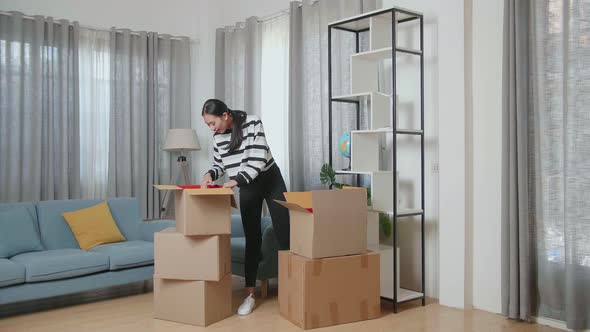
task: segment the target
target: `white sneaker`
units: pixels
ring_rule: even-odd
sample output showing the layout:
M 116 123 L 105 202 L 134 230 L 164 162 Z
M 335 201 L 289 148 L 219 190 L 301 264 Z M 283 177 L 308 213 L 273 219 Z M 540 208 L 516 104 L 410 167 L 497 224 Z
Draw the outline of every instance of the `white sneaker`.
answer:
M 255 306 L 255 300 L 252 294 L 250 294 L 243 302 L 238 309 L 238 315 L 243 316 L 247 315 L 251 313 Z

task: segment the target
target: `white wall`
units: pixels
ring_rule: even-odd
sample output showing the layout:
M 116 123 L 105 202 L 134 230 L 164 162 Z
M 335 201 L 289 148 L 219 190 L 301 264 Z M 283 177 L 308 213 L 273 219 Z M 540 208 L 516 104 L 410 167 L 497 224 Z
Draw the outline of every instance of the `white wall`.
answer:
M 480 309 L 497 313 L 501 311 L 501 167 L 502 115 L 502 39 L 503 1 L 474 0 L 472 9 L 473 31 L 472 37 L 473 49 L 473 147 L 473 274 L 473 306 Z
M 428 182 L 426 196 L 436 203 L 433 208 L 439 207 L 438 220 L 434 221 L 438 228 L 439 246 L 437 252 L 426 252 L 437 256 L 440 268 L 439 285 L 439 299 L 441 304 L 462 308 L 473 306 L 480 309 L 497 313 L 501 312 L 501 157 L 502 31 L 503 5 L 501 1 L 474 0 L 437 1 L 433 0 L 412 1 L 396 0 L 383 0 L 383 7 L 398 6 L 420 11 L 425 14 L 426 85 L 435 84 L 431 91 L 426 90 L 426 111 L 430 106 L 434 109 L 426 121 L 436 122 L 435 136 L 438 140 L 438 151 L 426 151 L 439 156 L 440 168 L 438 193 L 429 193 Z M 431 265 L 427 264 L 427 276 L 433 273 Z M 437 178 L 433 175 L 430 179 L 436 183 Z M 431 165 L 426 162 L 427 174 Z

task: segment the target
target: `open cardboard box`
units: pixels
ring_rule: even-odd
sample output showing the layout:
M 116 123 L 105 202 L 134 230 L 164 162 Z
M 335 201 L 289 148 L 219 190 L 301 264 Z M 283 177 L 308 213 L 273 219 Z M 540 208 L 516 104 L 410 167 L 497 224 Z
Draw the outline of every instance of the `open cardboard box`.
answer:
M 154 317 L 160 319 L 201 326 L 206 326 L 222 320 L 228 317 L 232 316 L 232 273 L 225 275 L 223 279 L 217 282 L 211 281 L 193 281 L 169 279 L 163 279 L 156 275 L 154 277 Z
M 228 188 L 183 188 L 182 186 L 170 185 L 154 185 L 154 187 L 160 190 L 173 190 L 175 194 L 176 230 L 184 235 L 208 235 L 231 234 L 231 207 L 237 207 L 233 191 Z
M 275 200 L 277 202 L 290 210 L 290 251 L 299 255 L 310 258 L 319 258 L 358 254 L 366 252 L 367 246 L 367 201 L 365 188 L 352 188 L 345 190 L 322 190 L 307 192 L 288 192 L 284 193 L 287 202 Z
M 365 254 L 317 259 L 311 259 L 294 254 L 288 251 L 279 251 L 279 308 L 282 316 L 303 329 L 311 329 L 377 318 L 381 316 L 380 301 L 380 263 L 379 254 L 375 252 L 369 252 Z
M 219 281 L 231 271 L 230 244 L 230 235 L 198 236 L 185 236 L 174 229 L 176 228 L 169 228 L 154 234 L 154 262 L 155 274 L 162 278 L 172 279 L 191 280 Z

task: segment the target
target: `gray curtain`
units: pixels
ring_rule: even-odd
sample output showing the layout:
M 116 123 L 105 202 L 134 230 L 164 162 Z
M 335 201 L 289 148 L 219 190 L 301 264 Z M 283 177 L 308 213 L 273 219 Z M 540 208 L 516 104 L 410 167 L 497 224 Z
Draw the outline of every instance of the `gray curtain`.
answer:
M 109 149 L 108 196 L 129 196 L 138 198 L 141 203 L 143 217 L 152 218 L 159 216 L 160 193 L 154 190 L 153 185 L 170 179 L 171 162 L 175 163 L 175 157 L 159 151 L 165 140 L 167 128 L 190 128 L 190 59 L 189 42 L 187 38 L 173 39 L 168 35 L 159 36 L 155 33 L 138 32 L 111 29 L 111 105 Z
M 295 2 L 291 4 L 290 21 L 290 90 L 289 94 L 290 107 L 289 111 L 290 135 L 290 178 L 292 191 L 317 189 L 322 187 L 319 177 L 321 166 L 328 161 L 328 102 L 328 24 L 339 19 L 356 15 L 368 11 L 375 10 L 376 1 L 348 0 L 339 1 L 321 0 L 319 1 L 304 1 L 301 5 Z M 350 54 L 355 51 L 355 43 L 354 34 L 335 30 L 332 35 L 332 68 L 333 72 L 332 87 L 334 96 L 350 93 Z M 347 168 L 349 161 L 336 152 L 338 140 L 341 135 L 356 128 L 355 106 L 335 103 L 333 109 L 333 132 L 332 136 L 333 154 L 333 165 L 335 169 Z M 350 183 L 355 179 L 344 177 L 340 181 Z M 367 37 L 362 36 L 361 43 L 366 45 Z M 366 107 L 363 107 L 363 118 L 366 114 Z
M 512 319 L 529 320 L 531 315 L 530 250 L 530 235 L 528 201 L 529 197 L 527 155 L 528 148 L 527 129 L 527 118 L 530 111 L 529 94 L 529 46 L 530 34 L 529 27 L 529 1 L 509 0 L 505 2 L 503 100 L 503 146 L 502 219 L 502 313 Z
M 51 17 L 36 16 L 29 18 L 18 12 L 0 12 L 0 201 L 32 201 L 77 198 L 80 192 L 79 169 L 79 156 L 78 55 L 78 40 L 79 28 L 78 23 L 65 20 L 54 21 Z
M 257 17 L 250 17 L 244 22 L 240 22 L 235 25 L 217 29 L 216 34 L 216 75 L 215 96 L 226 103 L 232 109 L 238 109 L 260 116 L 261 105 L 260 101 L 261 93 L 261 28 Z
M 503 285 L 504 313 L 512 318 L 526 319 L 532 315 L 565 321 L 569 329 L 590 329 L 590 229 L 590 208 L 588 196 L 590 192 L 590 124 L 587 106 L 590 93 L 590 74 L 588 70 L 590 27 L 588 23 L 590 8 L 586 1 L 562 0 L 514 1 L 505 1 L 504 121 L 504 181 L 503 191 L 505 212 L 503 216 Z

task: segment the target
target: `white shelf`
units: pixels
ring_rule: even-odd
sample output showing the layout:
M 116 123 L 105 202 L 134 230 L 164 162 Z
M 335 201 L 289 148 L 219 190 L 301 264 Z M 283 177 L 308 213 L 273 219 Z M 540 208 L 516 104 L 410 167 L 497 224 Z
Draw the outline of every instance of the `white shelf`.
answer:
M 374 129 L 364 130 L 357 130 L 351 131 L 351 135 L 355 134 L 362 135 L 368 135 L 366 134 L 372 135 L 388 133 L 393 133 L 393 129 L 390 127 L 385 127 L 383 128 Z
M 378 49 L 352 54 L 351 58 L 356 60 L 360 60 L 368 62 L 374 62 L 392 58 L 392 47 L 387 47 Z
M 370 28 L 370 19 L 374 18 L 386 20 L 391 24 L 392 20 L 391 9 L 398 9 L 412 14 L 401 13 L 399 11 L 396 16 L 397 22 L 398 22 L 417 18 L 423 14 L 400 7 L 395 7 L 387 9 L 381 9 L 361 14 L 336 21 L 328 24 L 333 27 L 338 27 L 346 29 L 355 31 L 359 31 L 366 30 Z M 370 17 L 365 16 L 372 16 L 370 15 L 381 12 L 383 13 L 381 14 Z M 366 18 L 355 20 L 362 17 Z
M 393 173 L 393 171 L 358 171 L 342 170 L 338 170 L 337 169 L 336 174 L 356 175 L 369 175 L 371 176 L 377 173 Z
M 400 129 L 398 119 L 392 119 L 392 109 L 394 105 L 398 116 L 400 108 L 391 102 L 399 103 L 399 96 L 379 93 L 379 69 L 385 60 L 396 59 L 395 67 L 399 58 L 407 56 L 423 56 L 421 50 L 399 45 L 397 36 L 391 35 L 394 31 L 398 33 L 400 23 L 417 19 L 422 20 L 422 14 L 400 8 L 392 8 L 363 14 L 330 23 L 330 28 L 359 32 L 367 31 L 369 38 L 369 51 L 354 54 L 350 56 L 351 94 L 333 97 L 329 102 L 358 103 L 365 100 L 369 103 L 369 129 L 351 131 L 350 136 L 351 157 L 350 162 L 351 170 L 335 172 L 339 174 L 358 174 L 371 176 L 371 204 L 368 208 L 367 225 L 367 248 L 380 253 L 381 274 L 380 283 L 382 297 L 392 299 L 396 293 L 398 302 L 403 302 L 424 297 L 422 293 L 400 288 L 400 249 L 379 243 L 379 213 L 386 213 L 392 215 L 396 209 L 395 223 L 401 218 L 413 216 L 425 216 L 422 209 L 399 208 L 399 201 L 393 202 L 394 193 L 399 193 L 399 173 L 395 174 L 397 187 L 392 189 L 394 172 L 380 170 L 383 154 L 382 145 L 400 135 L 415 135 L 424 136 L 424 131 L 415 129 Z M 397 261 L 397 276 L 393 275 L 394 253 Z M 393 289 L 395 283 L 398 289 Z
M 391 95 L 384 94 L 377 92 L 361 92 L 359 93 L 346 95 L 336 96 L 332 97 L 332 100 L 339 100 L 353 102 L 359 102 L 364 98 L 371 98 L 372 94 L 376 93 L 383 96 L 387 98 L 391 98 Z
M 398 134 L 416 135 L 420 135 L 424 132 L 422 130 L 406 129 L 399 129 L 395 132 Z
M 410 290 L 402 288 L 398 288 L 397 300 L 398 302 L 402 302 L 420 298 L 422 298 L 423 294 L 424 293 L 417 292 Z
M 365 61 L 369 61 L 374 62 L 392 58 L 392 46 L 377 49 L 364 52 L 356 53 L 350 56 L 354 59 L 357 59 Z M 396 50 L 398 52 L 414 54 L 421 54 L 420 50 L 398 46 Z
M 422 214 L 422 210 L 420 209 L 415 209 L 399 208 L 397 212 L 398 218 L 420 215 Z M 370 207 L 369 206 L 368 211 L 373 212 L 389 214 L 389 215 L 393 214 L 393 211 L 388 209 L 379 209 L 374 207 Z
M 356 134 L 374 134 L 393 133 L 393 131 L 391 127 L 386 127 L 382 128 L 373 129 L 365 130 L 359 130 L 351 131 L 351 133 L 353 132 Z M 419 135 L 423 133 L 423 131 L 421 130 L 409 129 L 397 129 L 396 132 L 398 134 Z

